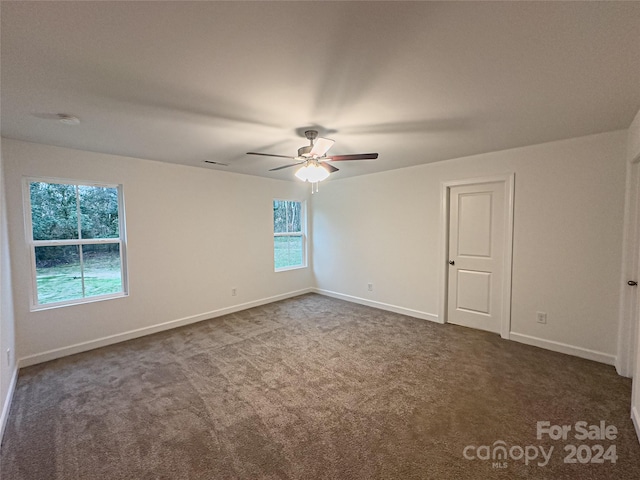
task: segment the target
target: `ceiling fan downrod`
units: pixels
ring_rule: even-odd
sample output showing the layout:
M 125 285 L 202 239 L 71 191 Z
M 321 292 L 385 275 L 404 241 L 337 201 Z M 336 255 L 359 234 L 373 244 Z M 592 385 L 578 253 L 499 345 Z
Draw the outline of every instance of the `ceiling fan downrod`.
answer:
M 303 133 L 305 133 L 305 137 L 310 141 L 310 146 L 313 147 L 314 143 L 314 142 L 318 136 L 318 131 L 314 130 L 307 130 Z

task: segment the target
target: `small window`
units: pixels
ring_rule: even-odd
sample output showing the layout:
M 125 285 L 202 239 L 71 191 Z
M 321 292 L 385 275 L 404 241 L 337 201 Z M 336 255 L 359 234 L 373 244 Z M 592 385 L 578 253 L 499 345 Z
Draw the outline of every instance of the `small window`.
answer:
M 126 292 L 124 225 L 122 187 L 118 185 L 77 184 L 60 181 L 53 182 L 37 180 L 27 180 L 28 195 L 25 195 L 27 206 L 28 241 L 30 245 L 33 281 L 32 308 L 35 309 L 123 296 Z
M 304 210 L 304 206 L 303 202 L 280 200 L 274 200 L 273 205 L 274 217 L 274 262 L 276 271 L 288 269 L 306 267 L 306 243 Z

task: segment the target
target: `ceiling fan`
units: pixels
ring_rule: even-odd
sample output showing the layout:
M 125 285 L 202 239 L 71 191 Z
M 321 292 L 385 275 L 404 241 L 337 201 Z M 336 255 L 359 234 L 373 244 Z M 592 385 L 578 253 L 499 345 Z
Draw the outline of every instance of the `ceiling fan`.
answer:
M 298 155 L 294 157 L 282 155 L 254 152 L 247 152 L 248 155 L 257 155 L 284 158 L 296 160 L 298 162 L 270 169 L 269 171 L 275 171 L 299 165 L 304 165 L 294 174 L 302 180 L 316 183 L 325 179 L 332 173 L 340 170 L 327 162 L 359 160 L 372 160 L 378 158 L 378 153 L 338 155 L 326 156 L 328 151 L 334 143 L 334 141 L 326 138 L 318 137 L 318 130 L 306 130 L 304 133 L 306 138 L 310 141 L 310 145 L 302 147 L 298 149 Z

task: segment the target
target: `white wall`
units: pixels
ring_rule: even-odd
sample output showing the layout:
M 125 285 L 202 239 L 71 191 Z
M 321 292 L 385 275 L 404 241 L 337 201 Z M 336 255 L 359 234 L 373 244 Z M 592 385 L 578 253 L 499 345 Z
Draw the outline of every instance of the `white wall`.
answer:
M 318 195 L 312 196 L 314 259 L 314 273 L 318 289 L 354 300 L 407 312 L 412 315 L 436 319 L 439 303 L 439 258 L 440 185 L 443 181 L 515 172 L 515 204 L 511 338 L 613 364 L 616 357 L 625 179 L 625 152 L 626 132 L 621 131 L 492 153 L 347 179 L 326 182 Z M 548 311 L 548 323 L 542 326 L 535 321 L 536 311 Z M 368 282 L 374 283 L 373 293 L 366 290 Z
M 1 151 L 1 138 L 0 141 L 0 442 L 8 416 L 12 394 L 17 376 L 17 366 L 15 360 L 14 318 L 11 279 L 11 271 L 7 232 L 7 211 L 5 199 L 4 174 L 4 169 Z M 7 350 L 11 352 L 7 359 Z
M 164 325 L 168 322 L 197 320 L 290 295 L 313 287 L 310 268 L 277 273 L 273 272 L 272 202 L 274 198 L 307 199 L 309 189 L 303 184 L 129 158 L 80 151 L 4 139 L 2 145 L 6 169 L 8 216 L 13 272 L 17 349 L 22 366 L 176 325 L 181 322 Z M 25 242 L 22 194 L 23 176 L 45 176 L 123 184 L 126 214 L 130 295 L 124 298 L 33 312 L 29 310 L 30 257 Z M 232 287 L 238 288 L 236 297 L 231 296 Z

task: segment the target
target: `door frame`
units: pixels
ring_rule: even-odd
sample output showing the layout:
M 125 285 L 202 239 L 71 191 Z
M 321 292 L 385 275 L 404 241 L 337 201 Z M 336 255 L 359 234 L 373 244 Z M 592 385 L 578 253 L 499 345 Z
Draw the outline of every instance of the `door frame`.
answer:
M 460 179 L 441 182 L 441 212 L 440 229 L 441 233 L 439 258 L 441 262 L 440 273 L 440 302 L 438 316 L 440 323 L 447 323 L 448 319 L 447 302 L 448 298 L 449 250 L 450 191 L 452 187 L 474 185 L 480 185 L 490 183 L 502 183 L 504 187 L 504 227 L 505 233 L 503 259 L 502 304 L 502 316 L 500 330 L 501 338 L 510 339 L 511 315 L 512 265 L 513 243 L 514 197 L 515 173 L 504 174 L 485 177 Z

